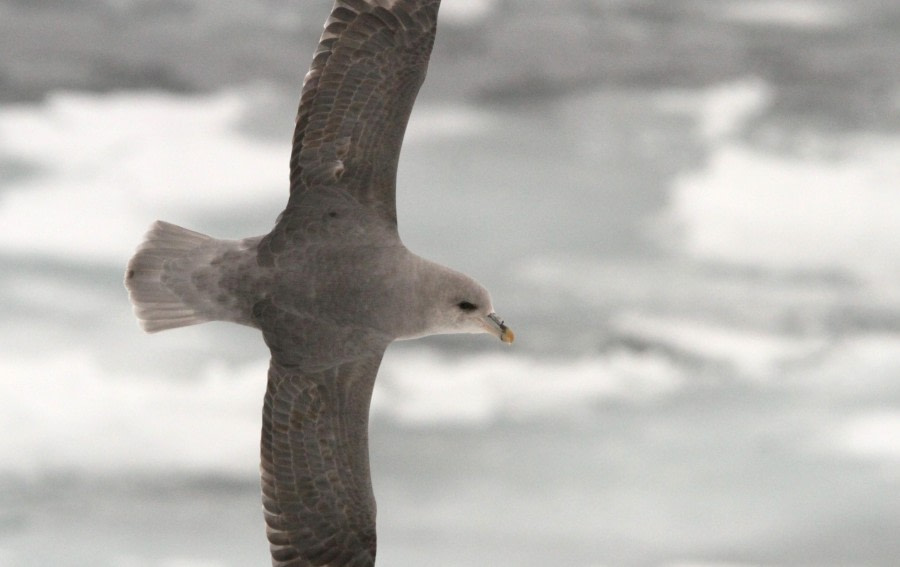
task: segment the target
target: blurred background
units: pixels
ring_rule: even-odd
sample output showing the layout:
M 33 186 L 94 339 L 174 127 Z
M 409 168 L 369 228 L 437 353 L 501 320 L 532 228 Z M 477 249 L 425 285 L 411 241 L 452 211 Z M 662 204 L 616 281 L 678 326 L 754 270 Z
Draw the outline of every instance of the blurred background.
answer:
M 478 336 L 437 337 L 390 347 L 372 401 L 371 454 L 379 517 L 379 564 L 395 566 L 888 566 L 900 557 L 900 51 L 900 3 L 866 0 L 444 0 L 430 73 L 413 115 L 403 152 L 398 193 L 401 235 L 412 250 L 473 275 L 493 291 L 495 307 L 519 335 L 512 349 Z M 256 331 L 218 323 L 147 336 L 139 330 L 121 282 L 125 263 L 157 217 L 219 237 L 236 238 L 268 232 L 286 200 L 289 145 L 300 88 L 331 0 L 0 0 L 0 566 L 222 567 L 269 564 L 258 489 L 258 439 L 268 353 Z

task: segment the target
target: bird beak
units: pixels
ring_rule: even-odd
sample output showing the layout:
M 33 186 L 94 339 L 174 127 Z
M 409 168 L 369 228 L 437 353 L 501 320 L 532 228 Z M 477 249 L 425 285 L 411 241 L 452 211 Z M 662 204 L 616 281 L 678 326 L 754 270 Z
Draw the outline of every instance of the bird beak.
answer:
M 487 332 L 498 337 L 503 342 L 509 344 L 513 342 L 515 338 L 514 332 L 506 326 L 502 319 L 495 313 L 490 313 L 481 320 L 482 324 Z

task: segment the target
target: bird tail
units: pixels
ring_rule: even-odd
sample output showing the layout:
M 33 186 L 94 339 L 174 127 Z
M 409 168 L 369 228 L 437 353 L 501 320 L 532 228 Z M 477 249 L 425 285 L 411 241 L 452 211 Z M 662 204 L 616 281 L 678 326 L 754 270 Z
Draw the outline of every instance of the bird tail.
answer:
M 136 314 L 144 331 L 153 332 L 202 323 L 217 318 L 208 310 L 209 302 L 200 297 L 190 281 L 193 270 L 207 253 L 203 251 L 214 248 L 218 241 L 209 236 L 161 221 L 156 221 L 146 235 L 145 239 L 129 262 L 125 277 L 125 285 L 128 290 Z

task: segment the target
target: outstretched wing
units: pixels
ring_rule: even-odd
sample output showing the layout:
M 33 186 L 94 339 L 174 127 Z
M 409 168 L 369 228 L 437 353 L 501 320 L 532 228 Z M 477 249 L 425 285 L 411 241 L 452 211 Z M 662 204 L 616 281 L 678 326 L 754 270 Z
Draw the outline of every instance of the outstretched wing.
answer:
M 396 172 L 403 137 L 415 98 L 424 79 L 435 35 L 436 21 L 440 0 L 337 0 L 327 22 L 310 69 L 304 81 L 294 136 L 290 168 L 291 196 L 284 216 L 291 215 L 291 208 L 305 192 L 335 190 L 345 192 L 396 226 L 395 195 Z
M 264 405 L 261 451 L 261 473 L 264 511 L 273 563 L 275 567 L 370 567 L 374 565 L 376 548 L 375 505 L 370 479 L 367 440 L 369 406 L 376 373 L 381 359 L 380 355 L 332 367 L 327 370 L 307 373 L 271 362 Z

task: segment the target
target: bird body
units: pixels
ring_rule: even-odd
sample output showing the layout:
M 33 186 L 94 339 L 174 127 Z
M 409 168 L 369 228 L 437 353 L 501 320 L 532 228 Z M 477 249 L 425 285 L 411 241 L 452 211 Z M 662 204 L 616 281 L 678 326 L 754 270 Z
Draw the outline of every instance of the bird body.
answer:
M 434 37 L 439 0 L 337 0 L 303 85 L 290 162 L 290 192 L 287 205 L 269 234 L 238 240 L 221 240 L 157 220 L 127 267 L 125 283 L 143 329 L 153 332 L 215 320 L 230 321 L 259 329 L 272 354 L 263 406 L 261 473 L 264 512 L 273 565 L 287 567 L 375 565 L 375 507 L 368 462 L 368 413 L 374 382 L 383 353 L 391 341 L 441 333 L 490 333 L 509 343 L 514 335 L 494 313 L 489 293 L 470 277 L 417 256 L 404 247 L 397 232 L 395 185 L 400 148 L 412 105 L 424 76 Z

